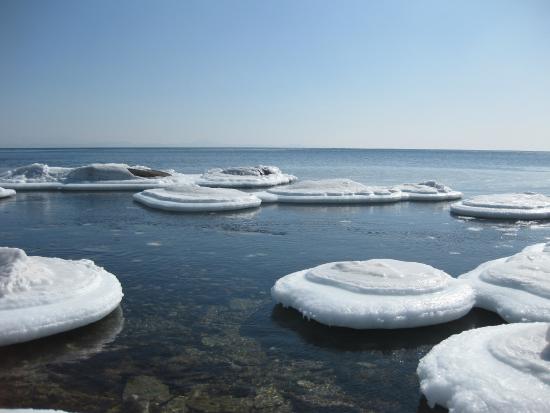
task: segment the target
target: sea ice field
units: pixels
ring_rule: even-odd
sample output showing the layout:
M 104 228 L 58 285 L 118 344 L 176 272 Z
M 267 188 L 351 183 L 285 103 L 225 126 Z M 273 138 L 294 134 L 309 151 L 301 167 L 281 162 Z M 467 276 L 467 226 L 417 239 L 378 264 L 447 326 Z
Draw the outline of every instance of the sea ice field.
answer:
M 76 413 L 124 412 L 148 404 L 163 413 L 186 410 L 193 412 L 259 411 L 263 412 L 441 412 L 441 407 L 431 408 L 421 392 L 417 363 L 437 344 L 455 334 L 479 327 L 502 325 L 506 323 L 498 314 L 477 307 L 457 320 L 431 326 L 393 330 L 360 330 L 326 326 L 303 317 L 299 312 L 274 303 L 269 290 L 283 276 L 331 262 L 391 259 L 424 263 L 456 277 L 488 261 L 514 255 L 527 246 L 550 241 L 550 222 L 466 218 L 450 214 L 451 202 L 400 202 L 372 205 L 320 205 L 267 203 L 258 208 L 219 213 L 177 214 L 143 207 L 127 192 L 97 192 L 23 191 L 0 201 L 0 237 L 3 246 L 23 249 L 28 256 L 57 257 L 70 260 L 88 259 L 118 277 L 125 295 L 120 307 L 104 319 L 82 328 L 30 342 L 0 347 L 0 407 L 61 410 Z M 550 195 L 550 154 L 505 152 L 260 149 L 146 149 L 30 150 L 0 150 L 0 172 L 34 163 L 71 167 L 96 163 L 123 163 L 199 175 L 210 169 L 232 165 L 277 165 L 283 171 L 304 180 L 349 179 L 368 186 L 393 186 L 408 182 L 438 181 L 470 198 L 478 195 L 529 191 Z

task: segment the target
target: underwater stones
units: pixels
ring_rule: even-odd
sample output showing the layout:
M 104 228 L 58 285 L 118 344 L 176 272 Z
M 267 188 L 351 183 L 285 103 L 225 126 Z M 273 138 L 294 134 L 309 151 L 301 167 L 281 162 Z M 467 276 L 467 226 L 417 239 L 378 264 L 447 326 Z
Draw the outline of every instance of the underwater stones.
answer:
M 335 204 L 340 203 L 344 204 L 355 203 L 371 203 L 394 202 L 400 201 L 402 197 L 399 191 L 381 187 L 369 187 L 360 183 L 347 179 L 328 179 L 324 180 L 311 180 L 301 181 L 291 185 L 276 188 L 272 188 L 255 194 L 265 202 L 302 203 Z
M 461 199 L 462 193 L 451 189 L 451 188 L 433 180 L 426 181 L 416 184 L 408 184 L 408 183 L 396 186 L 392 189 L 401 191 L 403 195 L 403 200 L 416 201 L 441 201 Z
M 477 218 L 498 219 L 534 220 L 545 219 L 550 219 L 550 197 L 540 194 L 529 192 L 523 193 L 512 193 L 485 195 L 476 196 L 451 205 L 451 213 L 462 216 L 468 216 Z
M 7 189 L 0 187 L 0 199 L 10 197 L 15 195 L 16 193 L 16 191 L 12 189 Z
M 34 256 L 27 256 L 22 249 L 0 247 L 0 345 L 7 345 L 32 340 L 77 328 L 94 322 L 104 317 L 117 308 L 123 296 L 121 287 L 117 278 L 89 260 L 80 260 L 76 261 Z
M 434 347 L 428 354 L 421 359 L 417 371 L 420 382 L 421 389 L 431 406 L 438 404 L 456 413 L 477 412 L 550 412 L 550 342 L 549 323 L 520 323 L 487 327 L 466 331 L 450 337 Z
M 512 256 L 486 262 L 469 272 L 458 277 L 469 283 L 475 291 L 476 299 L 476 306 L 497 313 L 508 322 L 550 321 L 550 244 L 541 243 L 527 247 L 519 253 Z
M 170 392 L 168 387 L 155 377 L 142 375 L 130 378 L 127 382 L 122 395 L 124 411 L 131 413 L 150 413 L 164 411 L 160 409 L 161 403 L 165 402 L 171 398 Z
M 469 312 L 474 303 L 474 292 L 465 282 L 453 278 L 444 272 L 425 264 L 387 259 L 374 259 L 366 261 L 333 262 L 290 274 L 277 280 L 271 291 L 273 299 L 284 306 L 295 308 L 306 317 L 328 325 L 364 329 L 382 329 L 415 327 L 442 323 L 457 319 Z
M 261 204 L 261 200 L 252 194 L 233 189 L 221 188 L 212 188 L 202 187 L 195 185 L 183 185 L 166 188 L 152 189 L 134 194 L 134 200 L 152 208 L 160 209 L 168 211 L 185 212 L 202 212 L 225 211 L 244 209 L 257 207 Z
M 234 167 L 222 169 L 220 168 L 210 169 L 199 178 L 196 183 L 201 186 L 214 187 L 237 188 L 249 188 L 266 187 L 290 183 L 297 179 L 295 176 L 282 173 L 279 167 L 258 165 L 259 166 Z

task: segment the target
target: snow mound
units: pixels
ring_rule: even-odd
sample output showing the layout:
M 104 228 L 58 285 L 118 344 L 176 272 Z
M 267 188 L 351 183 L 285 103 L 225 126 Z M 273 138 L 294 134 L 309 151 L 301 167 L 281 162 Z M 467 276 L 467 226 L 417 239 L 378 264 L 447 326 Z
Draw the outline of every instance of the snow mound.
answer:
M 54 167 L 36 163 L 8 171 L 0 174 L 0 184 L 8 188 L 26 190 L 141 190 L 185 183 L 192 183 L 196 178 L 192 176 L 180 174 L 174 172 L 156 171 L 146 167 L 112 163 L 104 164 L 97 163 L 74 168 Z
M 460 276 L 459 278 L 468 282 L 476 292 L 476 306 L 498 313 L 504 319 L 509 322 L 522 322 L 545 321 L 550 322 L 550 244 L 541 243 L 530 246 L 515 255 L 487 262 L 467 273 Z
M 408 183 L 397 186 L 393 188 L 402 192 L 404 200 L 417 201 L 433 201 L 454 200 L 462 198 L 462 192 L 454 191 L 449 187 L 432 180 L 427 181 L 416 184 L 410 184 Z
M 1 187 L 0 188 L 0 199 L 10 197 L 16 194 L 16 191 L 12 189 L 5 189 Z
M 223 211 L 234 210 L 257 207 L 261 204 L 261 200 L 252 194 L 233 189 L 219 188 L 211 188 L 194 185 L 184 185 L 171 187 L 147 190 L 133 195 L 135 200 L 149 207 L 154 208 L 171 211 L 194 212 Z
M 543 219 L 550 219 L 550 197 L 540 194 L 529 192 L 523 193 L 514 193 L 483 195 L 474 197 L 451 205 L 451 212 L 458 215 L 494 219 L 520 219 L 524 220 Z
M 116 277 L 88 260 L 71 261 L 57 258 L 28 257 L 22 249 L 0 247 L 0 346 L 28 341 L 73 329 L 95 322 L 112 312 L 119 304 L 123 296 L 121 286 Z
M 218 168 L 209 170 L 200 177 L 196 182 L 198 185 L 210 187 L 241 188 L 249 188 L 266 187 L 290 183 L 296 180 L 295 176 L 282 173 L 279 167 L 258 165 L 259 166 L 234 167 L 222 169 Z
M 475 329 L 452 336 L 437 345 L 424 357 L 420 360 L 417 372 L 422 390 L 431 406 L 436 404 L 446 407 L 453 413 L 470 412 L 550 412 L 550 323 L 527 323 L 494 326 Z
M 455 279 L 444 272 L 425 264 L 387 259 L 374 259 L 366 261 L 334 262 L 290 274 L 277 280 L 271 291 L 273 299 L 286 307 L 292 307 L 299 311 L 306 317 L 328 325 L 364 329 L 374 328 L 383 329 L 415 327 L 442 323 L 457 319 L 469 312 L 474 303 L 474 292 L 466 283 Z
M 328 179 L 324 180 L 307 180 L 298 182 L 288 186 L 274 188 L 255 194 L 265 202 L 302 203 L 369 203 L 396 202 L 402 199 L 401 192 L 389 188 L 379 187 L 370 187 L 349 179 Z

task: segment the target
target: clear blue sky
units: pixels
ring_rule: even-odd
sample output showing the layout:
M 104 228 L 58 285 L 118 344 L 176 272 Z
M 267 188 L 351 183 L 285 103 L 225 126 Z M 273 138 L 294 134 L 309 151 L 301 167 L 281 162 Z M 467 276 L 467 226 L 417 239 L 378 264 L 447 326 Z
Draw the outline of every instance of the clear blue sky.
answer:
M 0 0 L 0 146 L 276 146 L 505 149 L 550 150 L 550 0 L 331 1 L 279 0 L 234 1 Z

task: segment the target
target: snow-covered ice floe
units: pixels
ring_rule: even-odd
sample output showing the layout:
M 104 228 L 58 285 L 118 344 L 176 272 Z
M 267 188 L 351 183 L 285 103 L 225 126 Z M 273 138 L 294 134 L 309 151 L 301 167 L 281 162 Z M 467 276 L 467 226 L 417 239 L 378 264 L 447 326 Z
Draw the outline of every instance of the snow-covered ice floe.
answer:
M 159 209 L 170 211 L 193 212 L 226 211 L 243 209 L 257 207 L 261 204 L 261 200 L 254 195 L 234 189 L 222 188 L 213 188 L 203 187 L 196 185 L 183 185 L 172 187 L 146 190 L 133 195 L 135 200 L 149 207 Z
M 76 261 L 34 256 L 27 256 L 22 249 L 0 247 L 0 346 L 28 341 L 77 328 L 95 322 L 112 312 L 119 304 L 123 296 L 121 286 L 117 278 L 89 260 L 80 260 Z
M 431 406 L 437 404 L 448 408 L 451 413 L 474 412 L 536 412 L 545 413 L 550 411 L 550 323 L 522 323 L 485 327 L 466 331 L 450 337 L 434 347 L 420 362 L 417 371 L 420 381 L 421 389 Z
M 279 167 L 258 165 L 251 167 L 234 167 L 222 169 L 218 168 L 209 170 L 201 176 L 196 182 L 198 185 L 210 187 L 241 188 L 253 188 L 274 186 L 291 183 L 297 179 L 295 176 L 282 173 Z
M 514 193 L 483 195 L 464 200 L 451 205 L 451 212 L 457 215 L 493 219 L 514 219 L 527 220 L 550 219 L 550 197 L 540 194 L 529 192 L 523 193 Z
M 332 203 L 373 203 L 396 202 L 402 200 L 402 195 L 400 191 L 382 187 L 370 187 L 348 179 L 328 179 L 324 180 L 304 180 L 288 186 L 272 188 L 255 194 L 264 202 L 301 203 L 321 203 L 325 204 Z
M 180 183 L 189 183 L 195 180 L 196 176 L 179 174 L 173 171 L 159 171 L 140 166 L 131 166 L 124 164 L 92 164 L 74 168 L 52 167 L 45 164 L 36 163 L 0 173 L 0 186 L 21 190 L 141 190 L 152 188 L 163 187 Z
M 10 197 L 16 194 L 16 191 L 12 189 L 7 189 L 0 187 L 0 199 Z
M 306 317 L 327 325 L 364 329 L 383 329 L 416 327 L 442 323 L 457 319 L 469 312 L 474 303 L 474 292 L 467 283 L 453 278 L 444 272 L 425 264 L 387 259 L 374 259 L 365 261 L 333 262 L 287 275 L 277 281 L 271 291 L 273 299 L 284 306 L 296 309 Z
M 482 264 L 474 270 L 460 276 L 459 279 L 466 281 L 474 288 L 476 295 L 476 306 L 498 313 L 504 319 L 509 322 L 550 321 L 550 244 L 541 243 L 527 247 L 519 253 L 512 256 L 490 261 Z
M 462 198 L 462 193 L 451 189 L 449 187 L 432 180 L 427 181 L 416 184 L 405 184 L 399 185 L 393 188 L 395 190 L 401 191 L 403 195 L 403 200 L 416 201 L 437 201 L 456 200 Z

